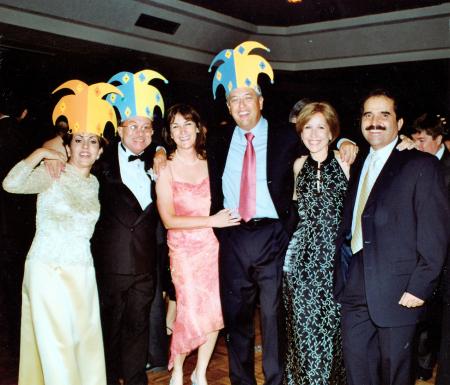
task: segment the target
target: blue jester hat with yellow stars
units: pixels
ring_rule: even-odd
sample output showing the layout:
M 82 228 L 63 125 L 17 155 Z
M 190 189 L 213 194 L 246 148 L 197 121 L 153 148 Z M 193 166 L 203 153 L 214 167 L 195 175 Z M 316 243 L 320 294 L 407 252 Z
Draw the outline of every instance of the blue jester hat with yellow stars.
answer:
M 112 94 L 108 95 L 106 99 L 110 104 L 118 109 L 122 121 L 126 120 L 132 117 L 139 116 L 146 117 L 153 120 L 154 109 L 157 105 L 161 110 L 164 115 L 164 104 L 162 96 L 156 87 L 148 84 L 152 79 L 161 79 L 167 84 L 168 80 L 156 71 L 145 69 L 134 74 L 126 71 L 120 72 L 116 74 L 108 80 L 108 83 L 118 83 L 117 87 L 123 94 L 123 96 Z
M 266 59 L 258 55 L 248 55 L 254 48 L 260 48 L 270 52 L 270 50 L 259 42 L 251 41 L 247 41 L 240 44 L 233 49 L 226 49 L 222 51 L 213 59 L 209 68 L 209 73 L 215 64 L 221 61 L 224 62 L 217 68 L 212 85 L 213 94 L 215 100 L 217 87 L 221 85 L 224 87 L 227 97 L 233 89 L 244 87 L 256 88 L 258 76 L 261 72 L 267 74 L 273 84 L 273 72 L 272 68 Z

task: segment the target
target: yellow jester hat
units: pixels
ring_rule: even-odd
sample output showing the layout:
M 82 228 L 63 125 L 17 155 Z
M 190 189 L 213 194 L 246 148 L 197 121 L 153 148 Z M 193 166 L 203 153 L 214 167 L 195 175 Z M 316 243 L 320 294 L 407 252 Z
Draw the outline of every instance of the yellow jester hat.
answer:
M 273 84 L 273 72 L 272 68 L 266 59 L 258 55 L 249 55 L 250 51 L 256 48 L 260 48 L 270 52 L 268 48 L 256 41 L 247 41 L 240 44 L 233 49 L 227 49 L 223 50 L 213 59 L 209 68 L 210 73 L 212 68 L 219 60 L 224 62 L 217 68 L 212 85 L 213 94 L 215 100 L 217 87 L 221 84 L 224 88 L 227 96 L 234 89 L 241 87 L 257 88 L 257 76 L 261 73 L 267 74 Z
M 55 89 L 52 93 L 55 93 L 62 89 L 68 89 L 73 90 L 74 94 L 63 96 L 56 105 L 53 111 L 52 118 L 54 125 L 59 117 L 64 116 L 67 118 L 70 131 L 73 133 L 91 133 L 100 136 L 102 135 L 107 122 L 111 122 L 116 130 L 117 126 L 117 120 L 115 112 L 113 108 L 106 100 L 102 99 L 105 95 L 113 93 L 122 95 L 120 90 L 108 83 L 98 83 L 89 85 L 79 80 L 69 80 Z
M 164 104 L 162 96 L 156 87 L 148 84 L 152 79 L 161 79 L 167 84 L 168 80 L 156 71 L 145 69 L 134 74 L 126 71 L 120 72 L 116 74 L 108 80 L 108 83 L 118 82 L 117 88 L 123 93 L 121 98 L 111 93 L 106 99 L 113 106 L 117 108 L 123 121 L 132 117 L 139 116 L 146 117 L 152 120 L 155 107 L 158 106 L 164 116 Z

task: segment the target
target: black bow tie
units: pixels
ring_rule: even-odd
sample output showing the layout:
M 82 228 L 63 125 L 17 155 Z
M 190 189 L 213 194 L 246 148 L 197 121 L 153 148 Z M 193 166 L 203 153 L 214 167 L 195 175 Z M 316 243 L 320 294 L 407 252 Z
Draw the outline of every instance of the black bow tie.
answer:
M 138 159 L 142 161 L 144 161 L 144 155 L 143 153 L 139 155 L 129 155 L 128 160 L 130 162 L 134 161 Z

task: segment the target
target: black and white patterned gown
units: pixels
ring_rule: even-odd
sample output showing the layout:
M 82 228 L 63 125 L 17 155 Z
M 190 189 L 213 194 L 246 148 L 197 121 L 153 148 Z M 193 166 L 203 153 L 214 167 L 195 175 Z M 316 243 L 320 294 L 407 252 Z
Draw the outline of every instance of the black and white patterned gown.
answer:
M 318 163 L 308 156 L 296 181 L 296 187 L 300 220 L 296 230 L 289 244 L 285 260 L 283 282 L 283 300 L 286 312 L 287 334 L 287 352 L 284 385 L 346 385 L 345 372 L 343 362 L 340 329 L 340 305 L 336 303 L 333 297 L 333 270 L 335 247 L 335 240 L 340 222 L 347 181 L 345 175 L 331 150 L 318 171 Z

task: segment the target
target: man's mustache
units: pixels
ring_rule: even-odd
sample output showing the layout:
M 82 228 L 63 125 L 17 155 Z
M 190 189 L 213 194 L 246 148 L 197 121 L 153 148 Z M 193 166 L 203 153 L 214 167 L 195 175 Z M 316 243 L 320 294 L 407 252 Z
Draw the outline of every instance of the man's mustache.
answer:
M 379 125 L 371 125 L 367 127 L 364 129 L 368 131 L 375 130 L 385 130 L 387 129 L 383 126 Z

